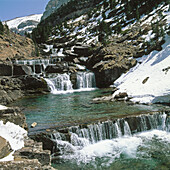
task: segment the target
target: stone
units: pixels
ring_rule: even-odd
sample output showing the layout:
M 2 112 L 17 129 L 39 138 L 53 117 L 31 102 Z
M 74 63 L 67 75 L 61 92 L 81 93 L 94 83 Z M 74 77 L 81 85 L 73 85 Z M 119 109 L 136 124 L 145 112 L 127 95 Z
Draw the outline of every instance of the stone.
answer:
M 115 98 L 116 99 L 128 97 L 128 94 L 125 92 L 120 92 L 119 94 L 115 95 L 114 99 Z
M 28 129 L 26 122 L 26 118 L 24 114 L 22 113 L 18 107 L 8 107 L 7 109 L 1 110 L 0 111 L 0 120 L 1 120 L 5 123 L 9 122 L 8 121 L 20 126 L 21 127 L 25 129 Z
M 4 158 L 5 157 L 11 153 L 12 151 L 11 147 L 8 141 L 2 137 L 0 135 L 0 159 Z
M 144 84 L 148 81 L 149 77 L 146 77 L 142 82 L 142 84 Z
M 18 78 L 22 81 L 21 88 L 20 86 L 21 90 L 23 90 L 25 92 L 31 91 L 31 93 L 41 93 L 43 91 L 48 92 L 48 88 L 47 84 L 45 80 L 41 78 L 30 76 L 22 76 Z
M 1 63 L 0 64 L 0 76 L 12 76 L 12 71 L 13 69 L 11 64 Z
M 31 124 L 31 128 L 33 128 L 37 126 L 37 123 L 35 122 Z
M 115 67 L 111 69 L 108 69 L 100 71 L 97 70 L 93 73 L 95 73 L 96 82 L 96 86 L 100 88 L 108 87 L 113 84 L 114 81 L 124 72 L 125 72 L 125 69 L 121 67 Z

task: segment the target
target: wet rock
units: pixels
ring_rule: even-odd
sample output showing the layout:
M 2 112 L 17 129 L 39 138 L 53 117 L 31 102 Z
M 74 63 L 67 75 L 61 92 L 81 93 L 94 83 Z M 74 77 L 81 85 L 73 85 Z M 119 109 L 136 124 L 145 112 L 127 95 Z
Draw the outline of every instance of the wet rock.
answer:
M 48 150 L 52 152 L 51 153 L 57 152 L 58 150 L 56 147 L 56 142 L 55 141 L 51 139 L 51 134 L 49 133 L 50 134 L 46 133 L 39 133 L 41 134 L 30 135 L 30 138 L 38 142 L 42 142 L 43 144 L 43 148 L 44 150 Z
M 31 91 L 30 90 L 34 93 L 39 93 L 43 91 L 46 91 L 47 93 L 48 89 L 47 84 L 45 80 L 44 79 L 31 76 L 23 76 L 18 78 L 22 81 L 21 90 L 27 91 Z
M 2 137 L 0 135 L 0 159 L 1 159 L 5 157 L 12 152 L 11 146 L 10 145 L 8 141 Z
M 37 126 L 37 123 L 35 122 L 31 124 L 31 128 L 33 128 Z
M 32 75 L 33 73 L 31 67 L 30 67 L 26 65 L 14 65 L 13 68 L 14 66 L 13 71 L 13 75 Z

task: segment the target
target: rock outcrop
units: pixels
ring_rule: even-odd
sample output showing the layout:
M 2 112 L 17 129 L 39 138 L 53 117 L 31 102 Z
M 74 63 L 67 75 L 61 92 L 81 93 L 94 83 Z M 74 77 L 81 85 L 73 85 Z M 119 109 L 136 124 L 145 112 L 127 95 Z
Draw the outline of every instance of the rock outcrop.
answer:
M 0 104 L 5 104 L 5 105 L 10 103 L 13 101 L 31 93 L 32 94 L 39 93 L 48 92 L 48 88 L 46 83 L 43 79 L 31 76 L 25 75 L 27 76 L 9 77 L 5 77 L 7 76 L 1 77 L 0 78 Z
M 20 126 L 21 127 L 25 129 L 28 129 L 25 116 L 18 107 L 7 107 L 6 109 L 0 110 L 0 120 L 1 120 L 5 123 L 9 122 L 8 121 Z
M 10 145 L 8 141 L 0 136 L 0 159 L 1 159 L 5 157 L 12 152 L 12 150 Z

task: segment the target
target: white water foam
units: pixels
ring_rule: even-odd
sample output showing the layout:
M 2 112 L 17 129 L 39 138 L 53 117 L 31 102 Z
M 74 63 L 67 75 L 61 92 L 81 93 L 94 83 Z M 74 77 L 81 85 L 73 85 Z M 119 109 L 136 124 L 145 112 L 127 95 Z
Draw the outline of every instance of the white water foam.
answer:
M 94 162 L 99 159 L 104 159 L 106 163 L 103 163 L 103 166 L 108 166 L 116 160 L 114 159 L 120 158 L 122 154 L 124 157 L 131 158 L 136 158 L 141 154 L 142 154 L 139 148 L 142 146 L 150 147 L 150 145 L 148 145 L 148 140 L 150 144 L 155 138 L 160 141 L 158 142 L 164 143 L 166 142 L 170 147 L 170 133 L 165 131 L 159 130 L 150 130 L 152 131 L 148 131 L 136 134 L 132 136 L 125 136 L 114 139 L 109 140 L 105 140 L 97 142 L 98 143 L 91 144 L 87 142 L 86 143 L 88 144 L 80 149 L 80 147 L 74 146 L 72 144 L 72 152 L 75 152 L 71 154 L 70 153 L 70 148 L 68 152 L 65 149 L 65 154 L 61 156 L 62 159 L 69 160 L 75 160 L 78 165 L 82 163 L 86 164 Z

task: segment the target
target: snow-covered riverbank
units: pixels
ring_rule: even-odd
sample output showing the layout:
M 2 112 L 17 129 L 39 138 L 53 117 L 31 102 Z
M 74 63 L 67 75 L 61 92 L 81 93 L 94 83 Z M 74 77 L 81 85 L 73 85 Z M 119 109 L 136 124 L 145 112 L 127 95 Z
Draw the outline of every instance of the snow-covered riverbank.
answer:
M 149 54 L 149 55 L 141 57 L 140 59 L 140 63 L 142 64 L 138 64 L 128 72 L 127 73 L 122 75 L 119 79 L 116 80 L 115 84 L 119 90 L 114 93 L 113 97 L 121 92 L 126 92 L 131 97 L 132 97 L 131 101 L 135 102 L 146 103 L 152 103 L 163 102 L 170 103 L 170 91 L 170 36 L 167 35 L 165 39 L 165 44 L 161 47 L 163 47 L 161 51 L 154 51 Z

